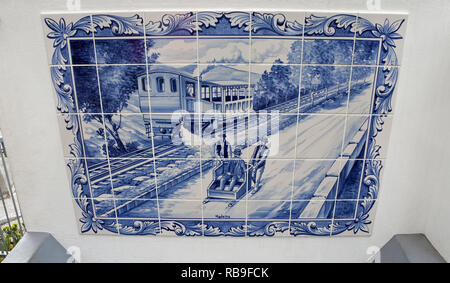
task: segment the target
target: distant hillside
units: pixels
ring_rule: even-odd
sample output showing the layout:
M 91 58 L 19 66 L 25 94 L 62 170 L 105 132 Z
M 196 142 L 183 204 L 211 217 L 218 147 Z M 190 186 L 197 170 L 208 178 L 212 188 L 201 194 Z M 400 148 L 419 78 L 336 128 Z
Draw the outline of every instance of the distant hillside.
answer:
M 247 83 L 249 76 L 247 71 L 239 70 L 231 67 L 220 65 L 212 65 L 203 69 L 202 78 L 204 80 L 218 82 L 235 81 L 239 81 Z M 257 82 L 261 76 L 256 73 L 251 73 L 251 78 L 252 82 Z

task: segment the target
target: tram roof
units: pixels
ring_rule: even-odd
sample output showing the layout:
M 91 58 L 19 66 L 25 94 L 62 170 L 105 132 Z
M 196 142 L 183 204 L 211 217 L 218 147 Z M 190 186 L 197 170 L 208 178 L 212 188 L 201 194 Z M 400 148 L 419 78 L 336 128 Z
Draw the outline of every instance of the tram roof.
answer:
M 198 78 L 186 72 L 174 67 L 166 66 L 156 66 L 158 67 L 151 68 L 148 70 L 149 74 L 154 73 L 170 73 L 183 76 L 195 80 Z M 235 81 L 217 81 L 201 80 L 202 84 L 207 84 L 219 86 L 239 86 L 248 85 L 248 83 L 249 82 L 233 80 Z M 146 72 L 142 73 L 137 74 L 137 78 L 141 76 L 146 75 Z
M 241 86 L 243 85 L 247 86 L 249 85 L 248 82 L 240 81 L 201 81 L 206 83 L 211 82 L 212 84 L 224 86 Z

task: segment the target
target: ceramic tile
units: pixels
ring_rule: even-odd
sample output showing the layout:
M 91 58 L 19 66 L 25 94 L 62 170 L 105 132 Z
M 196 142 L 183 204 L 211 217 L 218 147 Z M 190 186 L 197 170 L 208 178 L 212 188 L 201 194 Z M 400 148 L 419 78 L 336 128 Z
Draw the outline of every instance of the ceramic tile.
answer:
M 236 237 L 245 237 L 247 230 L 247 226 L 245 221 L 233 220 L 234 221 L 226 220 L 205 220 L 203 225 L 205 225 L 204 236 L 217 237 L 215 236 Z
M 327 236 L 331 236 L 332 226 L 332 220 L 320 220 L 318 219 L 313 221 L 309 220 L 291 220 L 289 230 L 291 235 L 296 237 L 305 236 L 320 236 L 322 237 Z
M 373 40 L 367 40 L 356 39 L 354 48 L 353 63 L 355 65 L 377 65 L 379 61 L 378 59 L 381 47 L 381 40 L 377 39 Z
M 380 115 L 391 114 L 391 115 L 395 113 L 395 109 L 394 108 L 396 100 L 397 94 L 396 85 L 391 82 L 397 82 L 399 75 L 400 69 L 399 67 L 381 66 L 378 69 L 376 77 L 376 85 L 380 88 L 375 92 L 374 96 L 372 108 L 372 113 Z
M 193 220 L 202 218 L 202 201 L 194 200 L 172 200 L 160 199 L 158 203 L 159 205 L 159 209 L 160 217 L 166 219 L 178 219 Z M 146 208 L 141 207 L 141 210 L 144 210 Z
M 81 134 L 78 130 L 79 120 L 79 116 L 76 114 L 64 115 L 66 114 L 58 114 L 57 117 L 59 129 L 61 140 L 63 147 L 63 153 L 66 158 L 74 157 L 73 152 L 71 145 L 76 143 L 76 140 L 81 140 Z M 81 145 L 77 147 L 75 152 L 80 155 L 76 157 L 84 157 L 84 150 Z
M 281 38 L 277 37 L 269 38 L 271 37 L 252 37 L 251 42 L 251 62 L 254 64 L 262 63 L 269 64 L 301 64 L 302 44 L 302 37 L 298 37 L 294 38 L 290 37 L 285 37 Z
M 255 221 L 248 221 L 246 226 L 247 230 L 246 237 L 257 237 L 266 236 L 273 237 L 271 236 L 283 237 L 290 236 L 289 229 L 290 222 L 287 220 L 265 221 L 261 220 Z
M 149 200 L 141 199 L 118 199 L 116 207 L 117 217 L 123 219 L 137 219 L 135 218 L 144 219 L 159 219 L 159 215 L 158 211 L 159 207 L 158 205 L 158 201 L 154 199 L 147 199 Z
M 319 11 L 315 12 L 305 12 L 304 34 L 305 38 L 314 36 L 319 37 L 338 38 L 346 37 L 350 38 L 355 37 L 355 32 L 353 27 L 356 26 L 357 17 L 357 13 L 339 12 L 322 12 Z
M 161 232 L 159 219 L 149 219 L 145 220 L 141 219 L 118 219 L 117 222 L 118 223 L 117 228 L 120 235 L 159 235 Z
M 71 64 L 76 65 L 95 65 L 96 63 L 95 53 L 94 42 L 93 38 L 88 38 L 78 39 L 70 39 L 68 45 L 69 43 L 70 52 L 71 56 L 70 60 Z
M 83 37 L 92 38 L 91 27 L 91 18 L 90 14 L 84 13 L 66 13 L 62 14 L 44 13 L 41 16 L 44 34 L 46 39 L 45 41 L 47 52 L 48 63 L 52 65 L 63 65 L 68 63 L 69 57 L 69 52 L 67 46 L 67 42 L 64 37 L 66 33 L 66 38 L 73 39 Z M 58 52 L 55 55 L 54 51 L 56 46 L 62 46 L 61 55 L 60 57 Z M 73 23 L 77 22 L 80 24 L 80 28 L 73 28 Z
M 372 232 L 374 223 L 375 215 L 374 213 L 369 214 L 368 211 L 375 211 L 378 203 L 376 200 L 370 200 L 366 201 L 358 201 L 358 204 L 356 208 L 356 215 L 353 220 L 348 219 L 344 220 L 337 219 L 333 221 L 332 234 L 334 236 L 356 236 L 354 235 L 369 236 Z
M 197 16 L 195 12 L 189 11 L 154 11 L 150 12 L 144 12 L 145 26 L 145 33 L 148 38 L 152 37 L 185 36 L 197 36 Z M 209 23 L 206 19 L 203 23 Z
M 348 96 L 349 84 L 352 68 L 347 66 L 331 66 L 309 65 L 302 68 L 302 79 L 301 84 L 302 88 L 300 96 L 300 113 L 336 114 L 342 114 L 347 112 Z
M 56 107 L 56 112 L 59 116 L 60 113 L 71 113 L 69 114 L 77 113 L 77 108 L 75 96 L 74 91 L 66 86 L 73 86 L 73 73 L 71 68 L 67 68 L 64 66 L 53 66 L 49 68 L 52 76 L 53 85 L 58 87 L 53 89 Z
M 248 152 L 252 158 L 257 159 L 265 158 L 272 159 L 295 159 L 296 140 L 297 128 L 297 115 L 286 115 L 273 112 L 269 114 L 260 113 L 255 115 L 250 114 L 249 119 L 253 120 L 249 122 L 248 139 L 247 143 L 249 148 Z M 268 151 L 257 155 L 255 150 L 258 150 L 260 144 L 264 144 L 264 148 Z
M 138 80 L 141 80 L 141 85 L 138 89 L 142 112 L 152 112 L 156 118 L 159 113 L 164 114 L 170 114 L 181 111 L 186 110 L 190 112 L 200 112 L 199 101 L 199 89 L 198 68 L 197 64 L 178 64 L 148 64 L 147 76 L 144 74 L 138 76 Z M 182 93 L 185 98 L 180 101 L 178 93 Z M 148 84 L 148 88 L 143 87 Z M 148 102 L 149 93 L 150 91 L 150 97 Z M 151 108 L 148 107 L 150 103 Z M 149 82 L 146 81 L 148 78 Z
M 102 65 L 98 67 L 98 75 L 101 94 L 101 100 L 104 113 L 138 113 L 142 115 L 143 109 L 145 112 L 143 102 L 147 102 L 144 106 L 148 105 L 148 97 L 146 90 L 147 88 L 142 85 L 146 83 L 146 65 Z M 143 75 L 145 79 L 141 79 L 136 82 L 136 77 L 139 77 Z
M 92 204 L 92 199 L 88 199 L 84 198 L 82 199 L 76 198 L 72 199 L 75 209 L 75 215 L 78 227 L 80 232 L 84 235 L 88 234 L 93 235 L 118 235 L 117 222 L 116 217 L 107 217 L 109 218 L 98 216 L 100 217 L 95 216 Z
M 401 55 L 406 26 L 406 16 L 401 14 L 361 13 L 359 20 L 356 13 L 284 11 L 151 11 L 46 14 L 42 16 L 58 120 L 66 168 L 80 232 L 84 234 L 179 236 L 230 236 L 234 237 L 364 235 L 371 231 L 387 151 Z
M 72 182 L 72 176 L 75 174 L 82 172 L 86 172 L 86 160 L 84 159 L 70 159 L 68 158 L 64 160 L 64 161 L 68 179 L 69 182 Z M 91 188 L 90 183 L 88 178 L 84 179 L 79 179 L 75 181 L 77 191 L 72 193 L 73 197 L 78 197 L 78 193 L 80 192 L 81 193 L 88 198 L 92 198 L 92 195 L 98 196 L 99 195 L 95 193 L 91 193 Z
M 329 200 L 319 199 L 314 198 L 308 201 L 292 201 L 291 221 L 311 219 L 329 219 L 329 220 L 333 219 L 333 215 L 335 204 L 335 200 Z
M 265 160 L 252 159 L 249 168 L 251 174 L 249 176 L 252 185 L 247 189 L 249 190 L 247 198 L 249 200 L 255 201 L 264 200 L 290 200 L 292 192 L 292 181 L 295 160 L 273 160 L 269 159 Z M 278 190 L 272 190 L 275 186 Z
M 370 159 L 377 157 L 378 158 L 386 158 L 387 156 L 389 142 L 389 138 L 390 132 L 392 125 L 393 116 L 387 115 L 389 116 L 379 115 L 373 115 L 371 123 L 372 127 L 371 132 L 372 130 L 372 135 L 376 134 L 377 135 L 369 139 L 369 148 L 376 144 L 378 146 L 378 155 L 368 153 L 366 157 Z
M 370 38 L 378 38 L 381 42 L 379 61 L 378 61 L 380 65 L 387 65 L 394 66 L 401 65 L 401 62 L 408 16 L 403 13 L 390 14 L 382 13 L 381 14 L 360 12 L 359 14 L 358 25 L 361 27 L 356 34 L 357 38 L 365 39 Z
M 351 70 L 351 82 L 350 95 L 348 99 L 348 106 L 347 113 L 352 114 L 367 114 L 371 113 L 372 109 L 373 98 L 375 94 L 375 86 L 376 84 L 375 79 L 377 71 L 377 67 L 363 66 L 353 66 Z
M 291 65 L 273 64 L 252 64 L 250 71 L 250 81 L 253 92 L 252 95 L 254 98 L 253 110 L 258 111 L 264 110 L 267 111 L 277 111 L 281 113 L 291 113 L 296 114 L 298 111 L 298 100 L 300 84 L 300 74 L 301 66 L 295 64 Z M 282 89 L 279 85 L 283 85 Z
M 115 13 L 112 15 L 104 13 L 94 13 L 92 16 L 92 23 L 95 30 L 94 36 L 97 38 L 106 37 L 129 37 L 144 36 L 144 28 L 143 13 L 139 12 L 135 12 L 127 13 L 121 12 L 119 13 Z M 122 25 L 121 20 L 128 22 L 126 25 Z
M 351 159 L 364 159 L 366 153 L 367 135 L 368 126 L 371 120 L 369 115 L 348 115 L 346 118 L 345 132 L 344 132 L 342 153 L 341 156 Z
M 159 64 L 182 63 L 197 63 L 197 42 L 196 38 L 189 37 L 177 38 L 147 38 L 146 41 L 147 59 L 148 63 L 152 64 L 161 63 Z
M 342 115 L 324 115 L 300 115 L 297 128 L 296 151 L 297 158 L 304 159 L 334 159 L 340 156 L 342 151 L 346 117 Z
M 216 11 L 198 11 L 197 14 L 197 19 L 199 26 L 198 33 L 199 37 L 210 36 L 231 36 L 229 35 L 238 36 L 249 36 L 250 32 L 250 13 L 241 11 L 220 12 Z M 244 18 L 245 20 L 245 24 L 241 23 Z
M 249 64 L 226 64 L 203 64 L 199 65 L 199 76 L 200 82 L 199 97 L 200 108 L 202 113 L 246 113 L 251 107 L 251 94 L 249 90 L 251 76 L 256 76 L 256 74 L 249 75 Z
M 153 199 L 157 196 L 156 173 L 154 159 L 111 159 L 109 165 L 111 174 L 110 179 L 113 189 L 114 197 L 119 200 L 124 199 L 132 199 L 136 198 L 143 199 Z M 102 179 L 100 179 L 96 182 L 102 183 Z
M 305 159 L 307 160 L 295 160 L 295 169 L 293 179 L 292 200 L 297 200 L 306 201 L 311 199 L 316 196 L 323 198 L 333 198 L 339 182 L 339 177 L 334 168 L 339 168 L 341 163 L 339 159 L 320 160 L 322 159 L 311 160 Z
M 212 200 L 203 204 L 203 215 L 204 221 L 215 220 L 219 221 L 223 219 L 227 220 L 232 219 L 241 219 L 245 220 L 247 215 L 246 210 L 247 207 L 245 199 L 238 202 L 227 201 L 218 199 L 220 200 Z
M 336 197 L 337 200 L 349 200 L 356 199 L 359 197 L 362 180 L 363 178 L 365 162 L 363 159 L 349 159 L 347 168 L 345 181 L 340 182 L 339 190 L 337 190 Z
M 202 161 L 199 159 L 157 159 L 155 163 L 156 167 L 155 167 L 158 185 L 158 199 L 195 200 L 203 200 L 202 195 L 202 187 L 201 182 L 197 182 L 189 179 L 195 177 L 199 178 L 201 173 L 200 165 Z
M 352 58 L 354 43 L 354 39 L 310 39 L 308 38 L 304 40 L 303 55 L 303 64 L 329 64 L 344 65 L 348 65 L 352 64 Z
M 247 221 L 266 219 L 277 220 L 290 220 L 290 215 L 291 201 L 277 201 L 255 200 L 247 200 Z
M 145 42 L 143 38 L 115 38 L 101 39 L 95 38 L 95 47 L 97 62 L 99 64 L 146 64 L 146 59 Z
M 249 62 L 250 58 L 250 38 L 234 37 L 202 38 L 204 37 L 198 39 L 198 49 L 199 59 L 198 57 L 200 63 L 238 63 L 245 64 Z
M 73 73 L 75 90 L 74 93 L 76 98 L 76 102 L 78 106 L 78 111 L 86 113 L 102 113 L 102 108 L 97 74 L 97 68 L 94 66 L 72 66 Z
M 301 11 L 293 11 L 289 12 L 283 11 L 260 11 L 256 12 L 253 12 L 251 21 L 252 31 L 252 36 L 272 36 L 295 37 L 301 37 L 303 32 L 303 25 L 304 21 L 305 13 Z M 272 24 L 269 28 L 268 24 Z

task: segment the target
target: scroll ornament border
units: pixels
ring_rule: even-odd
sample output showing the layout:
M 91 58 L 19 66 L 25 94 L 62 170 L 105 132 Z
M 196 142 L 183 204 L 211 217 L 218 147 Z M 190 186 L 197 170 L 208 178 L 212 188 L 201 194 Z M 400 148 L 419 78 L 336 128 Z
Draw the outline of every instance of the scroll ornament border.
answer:
M 68 23 L 62 18 L 57 22 L 50 18 L 44 18 L 45 23 L 52 30 L 46 36 L 53 41 L 53 49 L 51 75 L 53 84 L 57 95 L 57 109 L 64 117 L 66 129 L 73 133 L 74 139 L 70 147 L 70 154 L 74 157 L 68 163 L 71 176 L 71 186 L 73 197 L 82 211 L 81 224 L 81 233 L 96 233 L 104 229 L 111 232 L 127 235 L 157 235 L 163 230 L 170 231 L 179 236 L 271 236 L 288 231 L 294 236 L 305 235 L 326 236 L 339 234 L 348 231 L 369 233 L 369 214 L 375 203 L 379 190 L 379 180 L 383 162 L 378 158 L 380 146 L 376 144 L 377 134 L 383 130 L 384 118 L 392 109 L 391 105 L 392 97 L 398 78 L 398 60 L 395 51 L 395 41 L 403 37 L 397 33 L 403 23 L 404 18 L 391 23 L 387 18 L 383 24 L 374 24 L 363 18 L 346 14 L 339 14 L 327 17 L 311 16 L 305 19 L 304 26 L 296 21 L 288 21 L 283 14 L 235 12 L 224 13 L 208 12 L 188 13 L 173 15 L 169 14 L 163 15 L 160 21 L 149 21 L 144 27 L 142 18 L 136 14 L 130 17 L 102 14 L 96 14 L 84 17 L 74 23 Z M 76 112 L 73 94 L 73 85 L 67 70 L 67 39 L 76 35 L 80 30 L 92 35 L 99 30 L 108 29 L 115 35 L 142 35 L 155 36 L 168 35 L 180 32 L 194 33 L 208 27 L 215 27 L 221 17 L 226 17 L 231 27 L 257 32 L 266 30 L 282 36 L 318 35 L 333 36 L 337 29 L 362 34 L 368 32 L 372 38 L 381 38 L 383 51 L 381 71 L 378 76 L 373 111 L 376 118 L 371 120 L 369 131 L 369 145 L 363 181 L 369 189 L 358 205 L 357 217 L 353 220 L 333 222 L 298 221 L 284 222 L 264 222 L 260 225 L 249 224 L 232 227 L 225 231 L 218 227 L 201 223 L 192 225 L 177 221 L 136 221 L 131 225 L 124 225 L 114 222 L 95 218 L 92 205 L 82 188 L 87 182 L 87 176 L 82 161 L 82 144 L 78 116 L 69 114 Z

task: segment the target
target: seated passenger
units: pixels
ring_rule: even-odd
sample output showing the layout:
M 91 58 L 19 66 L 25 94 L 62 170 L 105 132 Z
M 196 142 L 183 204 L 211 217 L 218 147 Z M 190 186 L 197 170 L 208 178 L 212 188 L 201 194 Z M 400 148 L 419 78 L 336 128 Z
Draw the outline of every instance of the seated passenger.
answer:
M 234 159 L 228 161 L 224 166 L 224 173 L 222 178 L 220 181 L 220 190 L 224 190 L 226 185 L 229 180 L 231 180 L 230 183 L 229 190 L 232 191 L 237 182 L 245 182 L 246 175 L 245 175 L 247 167 L 245 162 L 240 158 L 241 154 L 241 150 L 238 148 L 234 150 Z

